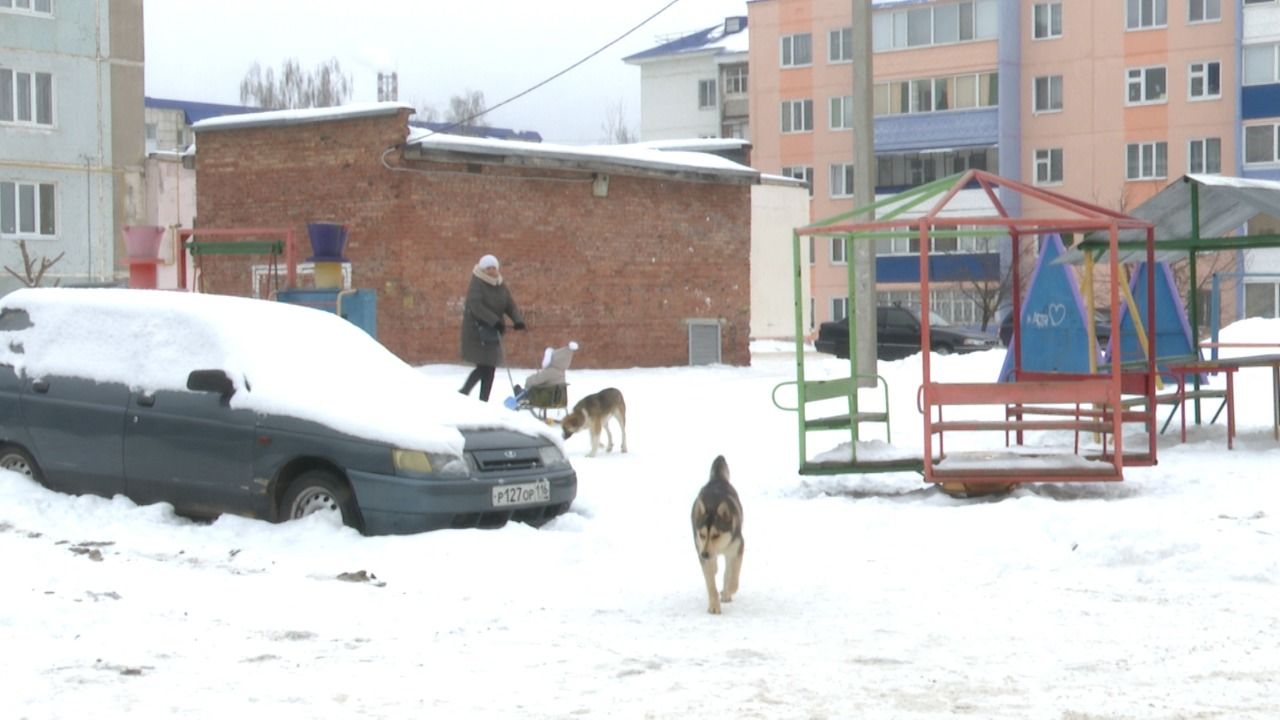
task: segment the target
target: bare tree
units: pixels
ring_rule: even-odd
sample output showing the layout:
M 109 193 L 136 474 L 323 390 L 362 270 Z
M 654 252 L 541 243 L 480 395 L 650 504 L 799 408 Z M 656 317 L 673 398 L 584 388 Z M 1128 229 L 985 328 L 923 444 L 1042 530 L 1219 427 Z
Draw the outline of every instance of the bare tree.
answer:
M 430 123 L 438 122 L 440 119 L 440 113 L 438 109 L 429 103 L 419 102 L 414 104 L 417 108 L 415 112 L 417 122 L 418 121 Z
M 480 91 L 468 89 L 459 95 L 455 95 L 450 98 L 449 107 L 445 117 L 446 121 L 452 125 L 451 131 L 461 134 L 468 134 L 468 130 L 482 125 L 478 120 L 480 116 L 484 114 L 486 107 L 484 93 Z
M 31 257 L 24 240 L 18 240 L 17 244 L 21 253 L 23 265 L 23 269 L 21 274 L 6 265 L 4 269 L 26 287 L 39 287 L 46 272 L 54 265 L 61 260 L 66 252 L 62 252 L 50 260 L 46 255 L 39 258 L 39 269 L 36 268 L 36 260 Z M 60 285 L 60 279 L 53 282 L 54 287 Z
M 270 67 L 264 71 L 256 61 L 241 81 L 240 90 L 241 102 L 268 109 L 283 109 L 321 107 L 339 106 L 351 96 L 351 79 L 341 72 L 339 62 L 335 59 L 322 63 L 309 73 L 303 70 L 297 59 L 287 59 L 282 66 L 278 77 Z
M 628 144 L 636 142 L 638 138 L 627 125 L 624 102 L 620 99 L 614 104 L 606 108 L 605 119 L 601 126 L 604 133 L 604 144 Z

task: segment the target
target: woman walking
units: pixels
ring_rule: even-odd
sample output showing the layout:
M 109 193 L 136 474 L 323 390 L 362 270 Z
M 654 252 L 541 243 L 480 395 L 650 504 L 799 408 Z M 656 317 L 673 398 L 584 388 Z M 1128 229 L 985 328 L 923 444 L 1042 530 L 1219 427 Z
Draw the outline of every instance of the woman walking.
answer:
M 473 269 L 465 302 L 461 333 L 461 355 L 464 360 L 476 365 L 459 392 L 467 396 L 474 386 L 479 383 L 481 401 L 488 402 L 496 368 L 505 361 L 501 335 L 505 330 L 504 315 L 510 317 L 516 330 L 524 330 L 526 326 L 517 306 L 500 273 L 499 262 L 494 255 L 485 254 Z

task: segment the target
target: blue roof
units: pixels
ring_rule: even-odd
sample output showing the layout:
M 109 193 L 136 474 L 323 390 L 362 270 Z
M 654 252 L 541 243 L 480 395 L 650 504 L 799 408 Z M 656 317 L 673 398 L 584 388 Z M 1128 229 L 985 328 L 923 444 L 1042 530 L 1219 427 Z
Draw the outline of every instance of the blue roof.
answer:
M 198 102 L 150 97 L 144 95 L 144 106 L 148 108 L 183 111 L 186 124 L 190 125 L 205 119 L 227 115 L 262 112 L 267 109 L 258 107 Z
M 721 23 L 680 37 L 652 48 L 623 58 L 624 63 L 651 58 L 688 52 L 720 42 L 725 36 L 747 31 L 747 16 L 738 16 L 739 30 L 733 33 L 725 33 L 725 24 Z
M 530 142 L 542 142 L 542 136 L 537 131 L 519 131 L 505 128 L 485 126 L 459 127 L 452 123 L 446 122 L 432 122 L 411 120 L 408 124 L 412 127 L 427 129 L 433 132 L 503 140 L 512 140 Z

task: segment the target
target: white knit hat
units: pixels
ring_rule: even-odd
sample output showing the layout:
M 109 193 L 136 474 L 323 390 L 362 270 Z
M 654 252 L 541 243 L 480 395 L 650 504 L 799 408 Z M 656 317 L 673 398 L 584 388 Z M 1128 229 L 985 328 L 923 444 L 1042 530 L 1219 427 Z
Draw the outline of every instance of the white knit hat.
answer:
M 486 254 L 479 259 L 478 267 L 482 269 L 491 268 L 499 268 L 499 261 L 494 255 Z

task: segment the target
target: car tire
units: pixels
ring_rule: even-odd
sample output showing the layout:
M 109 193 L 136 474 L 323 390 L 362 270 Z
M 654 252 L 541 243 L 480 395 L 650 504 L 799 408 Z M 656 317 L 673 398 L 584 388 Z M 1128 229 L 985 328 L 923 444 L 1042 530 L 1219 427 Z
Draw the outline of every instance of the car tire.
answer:
M 43 475 L 37 463 L 26 450 L 17 445 L 7 444 L 0 447 L 0 469 L 10 470 L 26 476 L 44 485 Z
M 297 519 L 317 512 L 328 511 L 339 511 L 342 524 L 360 530 L 362 525 L 353 494 L 346 481 L 328 470 L 310 470 L 300 474 L 291 481 L 281 497 L 277 516 L 283 521 Z
M 939 345 L 934 348 L 934 352 L 940 355 L 949 355 L 953 353 L 953 349 L 948 345 Z

